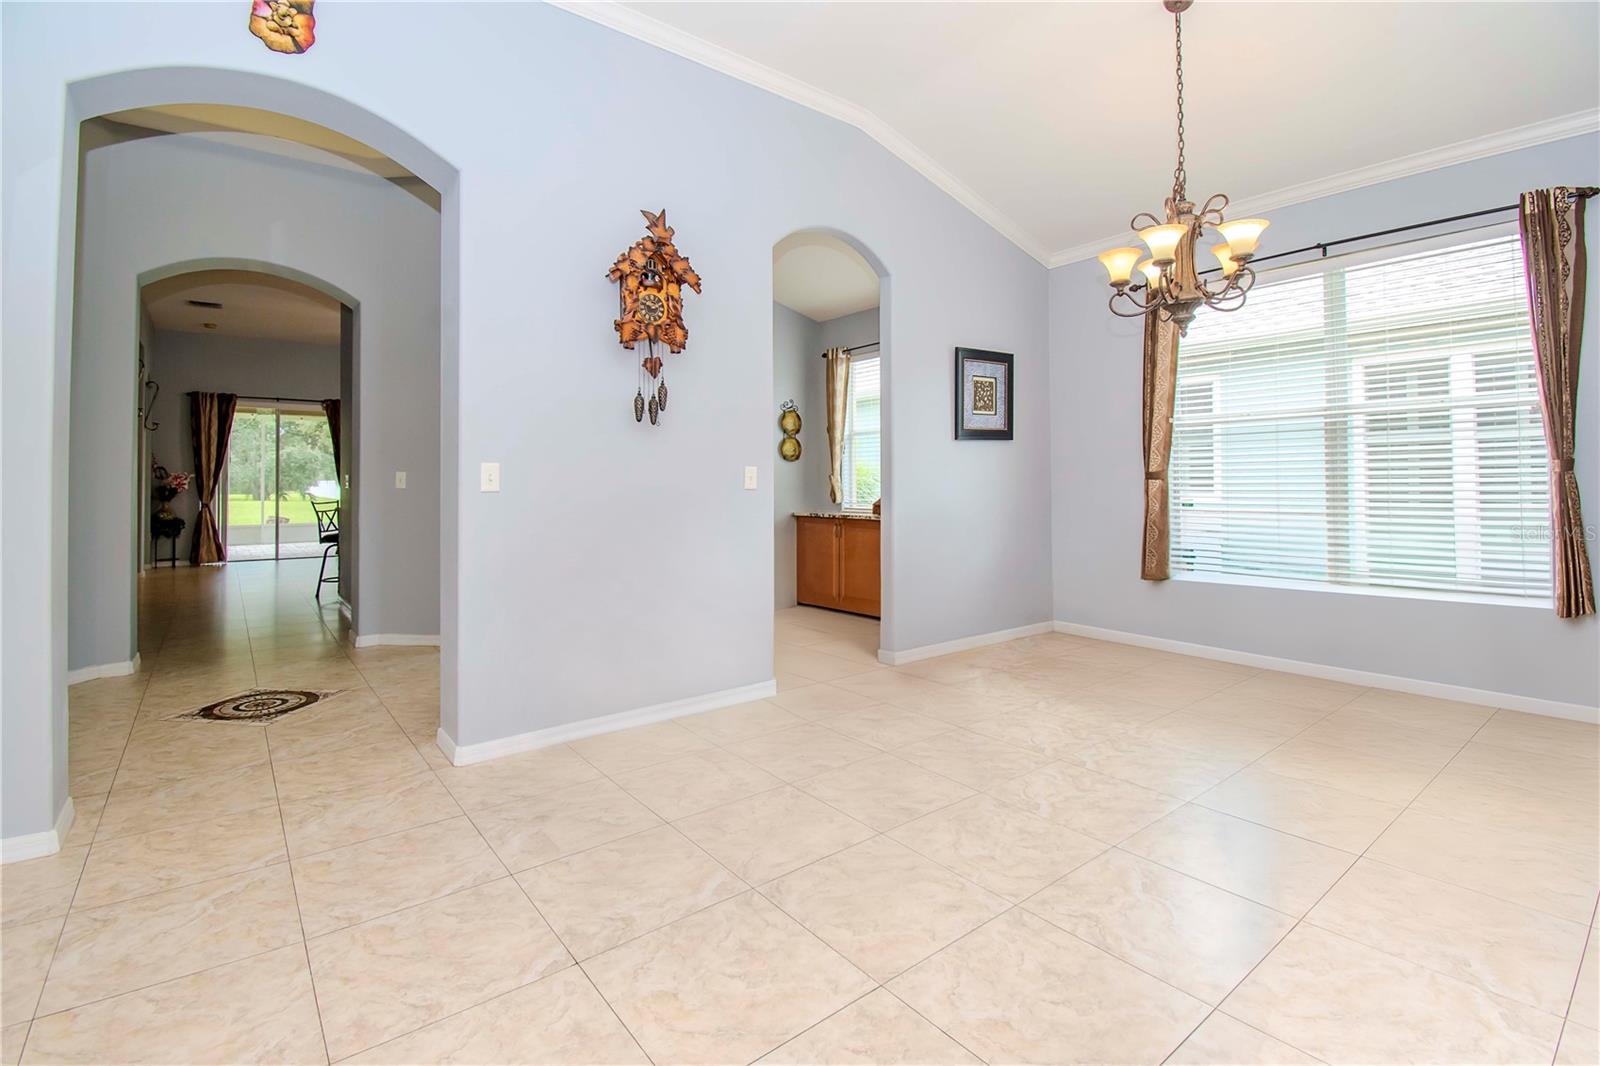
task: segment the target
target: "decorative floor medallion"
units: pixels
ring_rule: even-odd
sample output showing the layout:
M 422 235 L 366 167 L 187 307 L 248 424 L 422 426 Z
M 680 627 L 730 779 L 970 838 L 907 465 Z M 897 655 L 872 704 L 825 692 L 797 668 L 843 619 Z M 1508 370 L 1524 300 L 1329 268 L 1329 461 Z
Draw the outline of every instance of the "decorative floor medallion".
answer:
M 211 703 L 195 710 L 171 716 L 175 719 L 260 723 L 276 719 L 311 706 L 328 697 L 335 695 L 337 691 L 320 691 L 285 689 L 254 689 Z

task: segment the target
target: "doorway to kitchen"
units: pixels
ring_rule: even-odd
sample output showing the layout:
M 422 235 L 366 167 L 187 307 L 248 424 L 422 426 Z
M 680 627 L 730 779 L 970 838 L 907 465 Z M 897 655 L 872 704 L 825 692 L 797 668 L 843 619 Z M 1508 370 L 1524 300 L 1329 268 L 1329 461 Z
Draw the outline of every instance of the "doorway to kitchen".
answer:
M 325 550 L 319 534 L 317 507 L 337 506 L 340 493 L 329 420 L 318 401 L 240 397 L 229 442 L 225 495 L 225 539 L 228 561 L 269 560 L 316 557 Z
M 773 249 L 775 443 L 778 456 L 774 478 L 775 674 L 782 683 L 826 682 L 877 664 L 885 612 L 882 517 L 888 509 L 883 420 L 887 380 L 880 313 L 887 280 L 852 239 L 834 231 L 806 230 L 785 236 Z

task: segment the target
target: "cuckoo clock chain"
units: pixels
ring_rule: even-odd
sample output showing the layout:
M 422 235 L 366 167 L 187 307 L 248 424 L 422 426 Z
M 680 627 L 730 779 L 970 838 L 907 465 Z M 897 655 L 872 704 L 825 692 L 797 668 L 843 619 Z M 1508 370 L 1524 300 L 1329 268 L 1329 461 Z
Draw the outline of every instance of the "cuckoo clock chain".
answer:
M 683 321 L 682 290 L 686 286 L 698 294 L 701 290 L 701 279 L 673 243 L 674 230 L 666 224 L 665 208 L 658 213 L 640 211 L 647 223 L 647 233 L 620 255 L 606 276 L 619 285 L 619 316 L 613 325 L 623 347 L 632 351 L 640 340 L 645 341 L 648 354 L 640 361 L 639 383 L 633 403 L 635 422 L 642 422 L 647 414 L 651 424 L 657 426 L 667 405 L 668 391 L 664 376 L 664 360 L 657 352 L 657 344 L 663 344 L 672 355 L 682 353 L 689 333 Z

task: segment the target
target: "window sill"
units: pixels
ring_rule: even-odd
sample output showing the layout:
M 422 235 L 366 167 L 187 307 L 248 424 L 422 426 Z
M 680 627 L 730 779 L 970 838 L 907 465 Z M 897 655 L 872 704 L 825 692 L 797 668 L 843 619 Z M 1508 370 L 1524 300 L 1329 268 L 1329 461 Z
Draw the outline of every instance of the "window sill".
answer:
M 1406 599 L 1491 606 L 1529 608 L 1548 611 L 1552 609 L 1551 599 L 1544 597 L 1531 597 L 1399 588 L 1367 585 L 1358 586 L 1288 579 L 1265 578 L 1206 572 L 1172 571 L 1171 580 L 1199 584 L 1214 584 L 1390 599 Z

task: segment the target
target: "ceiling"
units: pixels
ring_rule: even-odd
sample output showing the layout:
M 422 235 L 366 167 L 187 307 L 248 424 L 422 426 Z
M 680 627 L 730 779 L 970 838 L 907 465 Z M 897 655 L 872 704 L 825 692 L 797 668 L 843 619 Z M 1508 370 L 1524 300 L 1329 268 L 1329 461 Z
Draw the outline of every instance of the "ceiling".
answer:
M 340 302 L 312 287 L 285 278 L 244 270 L 209 270 L 183 274 L 147 285 L 140 294 L 152 323 L 157 329 L 234 337 L 257 338 L 327 345 L 340 342 Z M 221 304 L 220 308 L 192 306 L 190 300 Z
M 789 236 L 775 245 L 773 256 L 774 301 L 819 323 L 879 306 L 880 278 L 863 257 L 839 239 L 821 233 L 801 232 Z
M 1131 215 L 1161 209 L 1174 164 L 1172 20 L 1157 0 L 1121 3 L 569 3 L 563 7 L 858 125 L 1043 262 L 1081 259 L 1124 237 Z M 1242 208 L 1261 210 L 1457 161 L 1600 128 L 1600 5 L 1585 3 L 1239 3 L 1202 0 L 1183 17 L 1190 190 L 1195 200 L 1225 190 Z
M 169 134 L 193 135 L 315 164 L 374 174 L 405 189 L 437 210 L 441 204 L 436 190 L 396 161 L 368 145 L 329 128 L 285 114 L 256 108 L 214 104 L 176 104 L 114 112 L 93 121 L 115 140 Z

